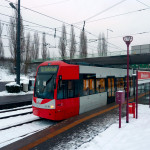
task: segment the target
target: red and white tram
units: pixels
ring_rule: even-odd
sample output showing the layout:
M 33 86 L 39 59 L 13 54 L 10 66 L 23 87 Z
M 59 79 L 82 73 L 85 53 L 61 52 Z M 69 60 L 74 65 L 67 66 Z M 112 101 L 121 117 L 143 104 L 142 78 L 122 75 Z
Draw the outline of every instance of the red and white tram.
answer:
M 45 62 L 39 65 L 37 71 L 35 83 L 33 99 L 32 104 L 33 110 L 33 114 L 40 117 L 45 118 L 52 120 L 61 120 L 69 118 L 91 110 L 102 106 L 106 105 L 115 101 L 115 90 L 124 90 L 126 86 L 126 69 L 112 68 L 97 67 L 93 66 L 88 66 L 68 64 L 62 61 L 48 61 L 50 62 Z M 130 70 L 130 96 L 133 95 L 133 89 L 132 78 L 133 70 Z

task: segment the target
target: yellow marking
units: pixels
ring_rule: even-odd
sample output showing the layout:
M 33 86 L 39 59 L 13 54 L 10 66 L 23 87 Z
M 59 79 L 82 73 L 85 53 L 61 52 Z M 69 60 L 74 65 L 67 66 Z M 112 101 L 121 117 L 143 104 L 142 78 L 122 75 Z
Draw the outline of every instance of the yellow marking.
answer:
M 66 131 L 71 128 L 85 121 L 97 116 L 112 110 L 118 107 L 120 105 L 117 105 L 113 106 L 104 110 L 101 111 L 93 114 L 89 116 L 87 116 L 70 124 L 52 133 L 51 133 L 48 135 L 44 137 L 43 137 L 40 139 L 32 143 L 28 144 L 28 145 L 21 148 L 20 150 L 27 150 L 32 148 L 48 140 L 49 139 L 50 139 L 59 134 L 64 132 L 65 131 Z M 146 94 L 142 94 L 139 96 L 137 97 L 140 98 L 147 94 L 146 92 Z M 134 100 L 134 98 L 133 98 L 129 100 L 130 102 Z

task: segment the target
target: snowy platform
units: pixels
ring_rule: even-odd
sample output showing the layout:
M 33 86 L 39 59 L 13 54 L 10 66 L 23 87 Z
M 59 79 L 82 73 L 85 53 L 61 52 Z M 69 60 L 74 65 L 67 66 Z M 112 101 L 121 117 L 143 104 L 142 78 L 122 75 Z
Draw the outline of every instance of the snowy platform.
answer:
M 122 127 L 123 128 L 119 129 L 118 117 L 119 119 L 118 113 L 118 109 L 115 104 L 110 104 L 103 107 L 83 114 L 79 116 L 76 116 L 58 123 L 54 126 L 50 127 L 14 143 L 11 144 L 3 148 L 12 149 L 19 149 L 27 146 L 32 149 L 43 149 L 60 150 L 65 149 L 69 150 L 80 149 L 80 150 L 85 149 L 92 150 L 90 149 L 95 149 L 109 150 L 113 149 L 117 150 L 124 149 L 138 150 L 143 149 L 149 149 L 149 143 L 147 139 L 150 139 L 149 125 L 149 121 L 150 109 L 148 105 L 143 105 L 139 104 L 139 119 L 134 119 L 132 114 L 130 115 L 129 124 L 126 123 L 125 114 L 125 104 L 122 113 L 123 120 L 122 118 Z M 105 108 L 110 110 L 104 113 Z M 114 109 L 108 109 L 112 106 Z M 98 112 L 103 112 L 101 114 Z

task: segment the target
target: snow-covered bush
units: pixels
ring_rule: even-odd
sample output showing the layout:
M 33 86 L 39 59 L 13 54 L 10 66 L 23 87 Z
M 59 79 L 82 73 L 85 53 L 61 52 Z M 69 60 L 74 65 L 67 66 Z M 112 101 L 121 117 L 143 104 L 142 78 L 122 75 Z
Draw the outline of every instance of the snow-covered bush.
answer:
M 10 93 L 19 93 L 20 91 L 20 85 L 16 84 L 16 82 L 11 82 L 5 85 L 6 87 L 7 92 Z

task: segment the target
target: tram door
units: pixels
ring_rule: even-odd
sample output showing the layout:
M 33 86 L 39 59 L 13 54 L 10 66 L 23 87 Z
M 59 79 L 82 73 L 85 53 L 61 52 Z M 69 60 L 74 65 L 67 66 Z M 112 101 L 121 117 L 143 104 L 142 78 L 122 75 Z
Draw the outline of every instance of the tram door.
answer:
M 108 84 L 107 88 L 108 86 L 107 95 L 107 102 L 108 104 L 114 102 L 115 102 L 115 79 L 112 77 L 108 77 L 107 84 L 108 82 L 107 86 Z

